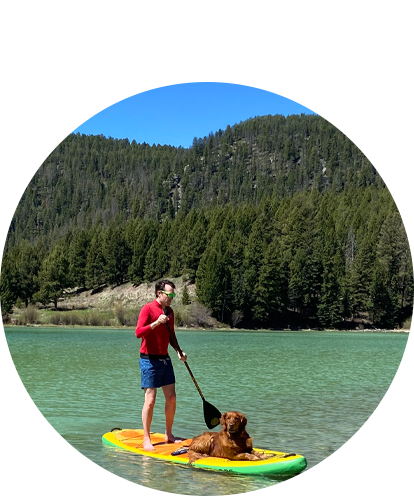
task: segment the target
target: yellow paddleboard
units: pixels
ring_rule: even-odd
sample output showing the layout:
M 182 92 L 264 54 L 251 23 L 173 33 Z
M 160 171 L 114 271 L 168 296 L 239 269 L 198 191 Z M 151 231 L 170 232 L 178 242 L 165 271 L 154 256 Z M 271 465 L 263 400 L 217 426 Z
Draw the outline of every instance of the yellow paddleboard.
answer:
M 256 451 L 267 454 L 271 456 L 265 460 L 255 461 L 233 461 L 223 458 L 209 457 L 197 460 L 192 465 L 193 467 L 221 471 L 227 471 L 242 474 L 274 474 L 284 476 L 288 476 L 297 474 L 303 471 L 306 467 L 307 463 L 304 456 L 291 453 L 286 453 L 255 448 Z M 151 434 L 151 441 L 155 449 L 154 451 L 145 451 L 143 448 L 143 429 L 113 429 L 113 431 L 104 434 L 102 439 L 104 444 L 117 447 L 137 454 L 175 463 L 188 464 L 188 458 L 187 453 L 175 455 L 171 454 L 183 447 L 188 447 L 193 439 L 187 439 L 175 444 L 165 442 L 163 434 L 155 433 Z

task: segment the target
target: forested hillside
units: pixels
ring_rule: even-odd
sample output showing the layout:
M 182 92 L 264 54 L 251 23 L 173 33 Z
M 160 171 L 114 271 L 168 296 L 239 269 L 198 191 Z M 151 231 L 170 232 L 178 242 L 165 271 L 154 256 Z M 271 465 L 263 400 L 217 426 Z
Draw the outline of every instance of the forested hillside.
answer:
M 115 285 L 130 281 L 134 283 L 184 275 L 196 283 L 199 301 L 211 309 L 220 321 L 242 325 L 275 327 L 292 315 L 318 326 L 332 326 L 361 315 L 380 327 L 398 326 L 412 313 L 413 275 L 409 245 L 399 213 L 383 181 L 364 155 L 339 131 L 319 116 L 307 115 L 285 117 L 276 115 L 251 119 L 204 138 L 195 138 L 190 149 L 142 144 L 100 136 L 70 135 L 49 156 L 29 184 L 12 220 L 3 260 L 1 284 L 2 311 L 9 311 L 18 298 L 26 303 L 56 301 L 69 288 L 95 288 L 104 284 Z

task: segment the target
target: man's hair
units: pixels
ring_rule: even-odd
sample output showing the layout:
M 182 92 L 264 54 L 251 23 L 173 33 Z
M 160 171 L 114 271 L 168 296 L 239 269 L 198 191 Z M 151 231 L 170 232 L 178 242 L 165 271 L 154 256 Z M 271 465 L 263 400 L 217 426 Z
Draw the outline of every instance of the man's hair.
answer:
M 164 280 L 157 282 L 155 285 L 155 295 L 157 296 L 158 291 L 164 291 L 165 289 L 165 285 L 170 285 L 174 290 L 175 288 L 175 287 L 174 283 L 168 280 Z

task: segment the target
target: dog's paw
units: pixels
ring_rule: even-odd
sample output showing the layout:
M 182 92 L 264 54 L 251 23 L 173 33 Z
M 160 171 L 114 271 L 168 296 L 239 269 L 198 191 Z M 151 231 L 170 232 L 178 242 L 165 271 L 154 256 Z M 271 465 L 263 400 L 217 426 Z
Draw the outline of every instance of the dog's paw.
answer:
M 261 457 L 255 454 L 246 453 L 244 458 L 250 461 L 257 461 L 261 460 Z

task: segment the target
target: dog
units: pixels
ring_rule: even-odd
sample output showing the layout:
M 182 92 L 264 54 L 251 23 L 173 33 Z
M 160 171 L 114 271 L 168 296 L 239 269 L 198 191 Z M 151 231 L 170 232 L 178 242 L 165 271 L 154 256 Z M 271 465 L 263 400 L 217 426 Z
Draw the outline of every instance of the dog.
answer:
M 223 414 L 220 419 L 220 423 L 222 427 L 221 431 L 217 433 L 206 432 L 194 438 L 188 448 L 188 455 L 190 464 L 198 459 L 208 457 L 216 457 L 225 458 L 231 460 L 240 460 L 257 461 L 267 458 L 267 456 L 254 450 L 252 444 L 252 439 L 246 431 L 247 418 L 240 412 L 231 411 Z

